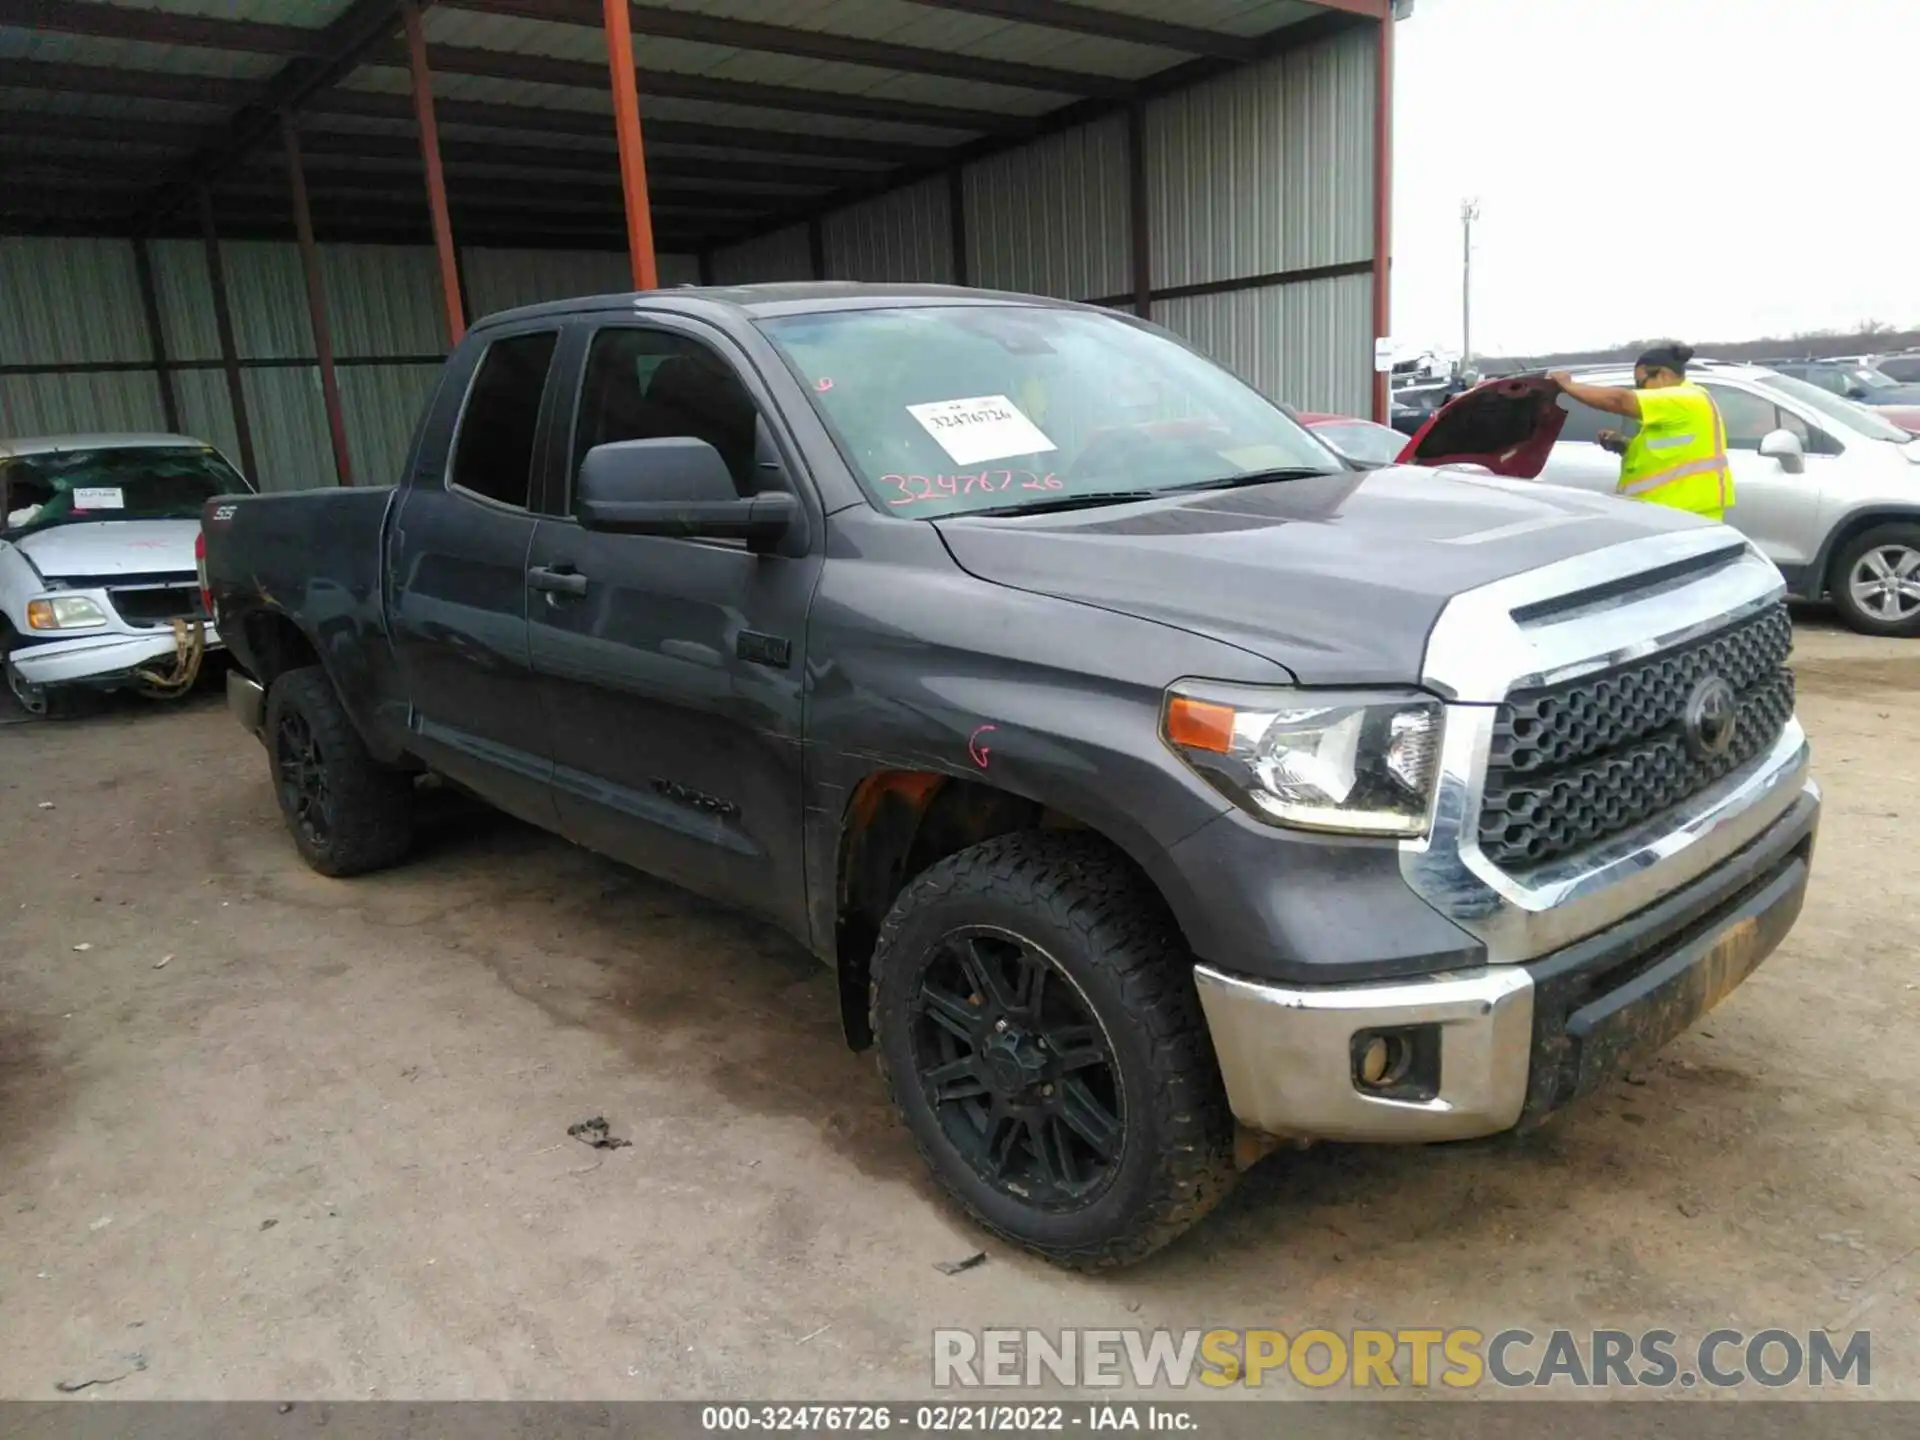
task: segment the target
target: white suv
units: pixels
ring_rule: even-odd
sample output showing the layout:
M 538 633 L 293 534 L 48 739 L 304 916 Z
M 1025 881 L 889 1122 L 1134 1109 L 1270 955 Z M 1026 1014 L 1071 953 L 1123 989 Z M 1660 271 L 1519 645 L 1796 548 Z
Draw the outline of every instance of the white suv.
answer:
M 1725 522 L 1743 532 L 1781 569 L 1793 593 L 1812 600 L 1830 596 L 1848 625 L 1867 634 L 1920 636 L 1920 441 L 1870 411 L 1805 382 L 1759 367 L 1695 361 L 1688 376 L 1710 393 L 1724 419 L 1737 499 Z M 1623 422 L 1562 397 L 1569 418 L 1539 477 L 1544 482 L 1613 494 L 1621 461 L 1596 443 L 1600 432 Z M 1631 387 L 1632 367 L 1582 369 L 1576 377 L 1586 383 Z

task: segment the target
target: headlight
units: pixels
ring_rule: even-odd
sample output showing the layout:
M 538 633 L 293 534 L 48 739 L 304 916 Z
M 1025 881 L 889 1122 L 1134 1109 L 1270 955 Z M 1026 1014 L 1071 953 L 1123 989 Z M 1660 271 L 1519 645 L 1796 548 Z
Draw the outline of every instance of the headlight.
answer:
M 109 623 L 109 617 L 96 602 L 83 596 L 56 596 L 30 601 L 27 608 L 28 625 L 34 631 L 51 631 L 102 627 Z
M 1295 828 L 1351 834 L 1405 837 L 1425 834 L 1443 727 L 1443 707 L 1438 701 L 1411 693 L 1283 691 L 1175 687 L 1163 706 L 1162 737 L 1190 764 L 1242 806 L 1268 822 Z

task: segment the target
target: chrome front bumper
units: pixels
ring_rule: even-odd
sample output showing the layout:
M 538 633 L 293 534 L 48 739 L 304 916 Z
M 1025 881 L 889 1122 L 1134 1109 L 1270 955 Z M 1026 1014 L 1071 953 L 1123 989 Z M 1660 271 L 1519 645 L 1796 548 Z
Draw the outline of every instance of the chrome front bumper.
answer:
M 1385 1143 L 1450 1141 L 1490 1135 L 1543 1117 L 1666 1044 L 1736 988 L 1780 943 L 1797 917 L 1804 894 L 1818 814 L 1818 789 L 1808 782 L 1771 828 L 1712 873 L 1598 935 L 1530 964 L 1498 965 L 1398 982 L 1351 986 L 1285 987 L 1196 966 L 1196 981 L 1233 1113 L 1251 1129 L 1286 1137 Z M 1412 1031 L 1425 1026 L 1437 1046 L 1431 1092 L 1414 1095 L 1371 1094 L 1356 1074 L 1360 1038 L 1379 1032 Z
M 1517 1124 L 1526 1098 L 1533 1022 L 1533 982 L 1525 969 L 1492 967 L 1404 983 L 1306 989 L 1276 986 L 1228 975 L 1203 965 L 1194 972 L 1235 1117 L 1252 1129 L 1281 1136 L 1355 1142 L 1420 1142 L 1466 1138 L 1499 1132 Z M 1430 1099 L 1400 1099 L 1369 1095 L 1354 1081 L 1354 1039 L 1363 1032 L 1398 1030 L 1420 1025 L 1439 1027 L 1442 1086 Z
M 96 633 L 77 636 L 71 639 L 26 645 L 15 650 L 9 659 L 21 678 L 31 685 L 48 688 L 72 685 L 98 685 L 131 675 L 136 669 L 172 659 L 178 651 L 171 629 L 161 629 L 148 634 Z M 217 634 L 210 625 L 206 632 L 206 650 L 212 651 L 222 647 Z

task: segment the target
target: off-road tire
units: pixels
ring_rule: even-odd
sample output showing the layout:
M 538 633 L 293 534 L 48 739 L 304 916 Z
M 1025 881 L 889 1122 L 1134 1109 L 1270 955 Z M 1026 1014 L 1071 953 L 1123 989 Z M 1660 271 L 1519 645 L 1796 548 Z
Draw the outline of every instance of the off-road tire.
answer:
M 267 699 L 265 732 L 275 796 L 299 852 L 310 867 L 325 876 L 348 877 L 389 867 L 406 856 L 414 836 L 411 776 L 381 764 L 370 756 L 322 668 L 311 666 L 288 671 L 274 680 Z M 307 727 L 327 789 L 327 822 L 322 833 L 302 820 L 282 776 L 280 744 L 289 717 Z
M 883 923 L 871 964 L 870 1017 L 881 1076 L 919 1151 L 942 1186 L 984 1229 L 1075 1270 L 1130 1265 L 1164 1246 L 1198 1222 L 1228 1194 L 1237 1175 L 1232 1158 L 1233 1122 L 1192 976 L 1192 957 L 1166 907 L 1128 860 L 1096 836 L 1066 832 L 1025 832 L 987 840 L 936 863 L 909 884 Z M 923 1089 L 912 1039 L 918 979 L 932 949 L 958 928 L 984 925 L 1010 932 L 1038 946 L 1071 981 L 1111 1042 L 1117 1090 L 1124 1098 L 1124 1136 L 1109 1184 L 1082 1209 L 1052 1214 L 1022 1203 L 984 1180 L 949 1139 Z
M 1883 547 L 1899 546 L 1920 554 L 1920 525 L 1896 522 L 1871 528 L 1846 543 L 1834 556 L 1828 578 L 1829 594 L 1845 625 L 1859 633 L 1894 638 L 1920 637 L 1920 611 L 1901 619 L 1891 620 L 1875 615 L 1862 607 L 1852 594 L 1851 583 L 1855 568 L 1865 556 Z

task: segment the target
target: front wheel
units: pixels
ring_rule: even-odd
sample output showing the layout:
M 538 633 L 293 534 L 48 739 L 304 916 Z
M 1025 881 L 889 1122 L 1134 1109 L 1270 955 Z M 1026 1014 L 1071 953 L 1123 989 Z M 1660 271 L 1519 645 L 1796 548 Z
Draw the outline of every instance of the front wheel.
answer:
M 982 1226 L 1043 1255 L 1079 1269 L 1130 1264 L 1168 1243 L 1209 1212 L 1232 1187 L 1232 1122 L 1192 977 L 1192 961 L 1170 916 L 1130 864 L 1097 836 L 1032 832 L 992 839 L 941 861 L 913 881 L 886 919 L 874 956 L 870 1008 L 881 1072 L 916 1145 L 940 1182 Z
M 303 859 L 320 874 L 343 878 L 396 864 L 411 846 L 413 820 L 410 776 L 375 762 L 354 729 L 324 671 L 316 666 L 291 670 L 275 680 L 269 693 L 265 729 L 279 806 Z
M 1920 525 L 1898 523 L 1875 527 L 1844 545 L 1834 562 L 1829 588 L 1837 608 L 1850 628 L 1865 634 L 1905 638 L 1920 635 Z

